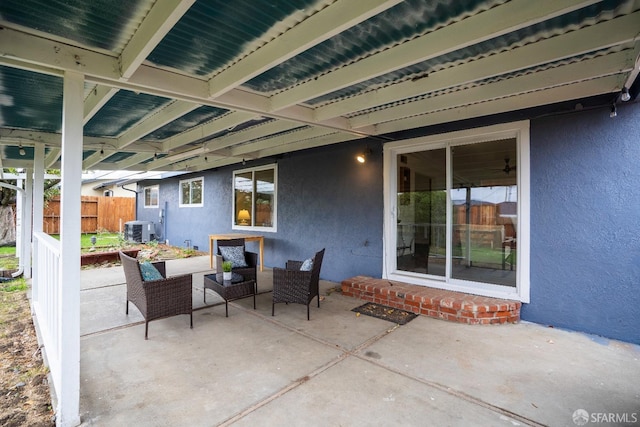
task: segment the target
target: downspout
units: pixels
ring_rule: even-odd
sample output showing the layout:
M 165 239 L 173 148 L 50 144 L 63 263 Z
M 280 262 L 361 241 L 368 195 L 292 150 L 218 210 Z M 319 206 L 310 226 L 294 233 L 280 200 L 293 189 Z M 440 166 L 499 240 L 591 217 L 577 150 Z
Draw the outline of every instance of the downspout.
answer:
M 124 190 L 132 192 L 135 194 L 135 216 L 137 220 L 138 199 L 138 194 L 137 190 L 133 190 L 125 187 L 123 186 L 127 184 L 122 184 L 118 186 Z
M 21 240 L 21 244 L 19 261 L 19 267 L 16 272 L 12 273 L 12 277 L 17 277 L 23 274 L 24 270 L 24 248 L 23 250 L 25 239 L 23 235 L 23 237 Z M 15 190 L 21 194 L 22 198 L 22 204 L 23 208 L 26 204 L 26 194 L 25 190 L 19 187 L 6 183 L 0 182 L 0 186 L 3 187 Z M 24 208 L 21 211 L 21 225 L 22 223 L 21 232 L 24 236 L 24 221 L 25 212 Z

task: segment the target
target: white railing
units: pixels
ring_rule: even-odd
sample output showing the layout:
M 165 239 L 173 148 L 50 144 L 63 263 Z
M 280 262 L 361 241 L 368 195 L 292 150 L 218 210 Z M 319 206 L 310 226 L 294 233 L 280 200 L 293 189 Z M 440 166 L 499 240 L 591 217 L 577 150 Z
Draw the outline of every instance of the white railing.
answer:
M 59 276 L 61 250 L 59 241 L 42 232 L 34 232 L 34 265 L 32 285 L 32 301 L 37 323 L 44 346 L 46 356 L 57 398 L 60 402 L 59 391 L 61 387 L 62 372 L 61 362 L 63 358 L 60 331 L 60 325 L 62 314 L 60 297 L 61 291 L 60 274 Z

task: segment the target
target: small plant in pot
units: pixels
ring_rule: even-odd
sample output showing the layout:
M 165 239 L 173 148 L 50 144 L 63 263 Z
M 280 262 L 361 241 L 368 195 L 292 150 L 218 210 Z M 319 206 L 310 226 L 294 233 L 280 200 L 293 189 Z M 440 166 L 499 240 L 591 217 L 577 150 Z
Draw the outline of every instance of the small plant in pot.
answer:
M 232 262 L 230 261 L 225 261 L 222 263 L 223 275 L 223 280 L 231 280 L 232 276 Z

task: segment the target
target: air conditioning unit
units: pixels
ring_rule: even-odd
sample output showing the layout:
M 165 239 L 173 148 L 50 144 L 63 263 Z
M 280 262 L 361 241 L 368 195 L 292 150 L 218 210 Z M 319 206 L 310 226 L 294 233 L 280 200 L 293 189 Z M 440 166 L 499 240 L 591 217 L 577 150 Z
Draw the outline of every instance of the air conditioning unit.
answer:
M 142 243 L 151 241 L 155 239 L 155 227 L 153 222 L 149 221 L 129 221 L 125 223 L 124 232 L 124 236 L 125 240 L 135 242 Z

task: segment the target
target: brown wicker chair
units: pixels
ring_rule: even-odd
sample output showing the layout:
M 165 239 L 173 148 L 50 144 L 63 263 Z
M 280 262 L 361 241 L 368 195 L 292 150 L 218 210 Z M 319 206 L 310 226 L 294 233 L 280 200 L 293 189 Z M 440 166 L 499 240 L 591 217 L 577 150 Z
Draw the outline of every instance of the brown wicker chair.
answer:
M 248 252 L 245 249 L 245 261 L 248 267 L 237 267 L 232 269 L 233 272 L 242 275 L 245 281 L 254 280 L 257 288 L 257 271 L 258 253 Z M 216 266 L 217 272 L 221 272 L 223 258 L 220 251 L 220 247 L 227 246 L 240 246 L 245 247 L 245 240 L 241 238 L 237 239 L 221 240 L 217 241 L 218 250 L 216 257 Z
M 299 271 L 304 261 L 287 261 L 285 269 L 273 267 L 273 287 L 272 316 L 274 316 L 275 306 L 276 303 L 292 303 L 303 304 L 307 306 L 307 317 L 310 321 L 309 305 L 313 298 L 317 296 L 318 302 L 318 308 L 320 307 L 319 288 L 319 276 L 325 249 L 323 249 L 315 254 L 311 271 Z
M 190 327 L 193 328 L 192 302 L 192 274 L 186 274 L 166 278 L 166 270 L 164 261 L 152 263 L 164 278 L 158 280 L 144 281 L 142 275 L 138 261 L 120 251 L 119 254 L 126 278 L 127 292 L 126 314 L 128 315 L 130 301 L 139 309 L 145 320 L 145 339 L 148 339 L 148 323 L 153 320 L 181 314 L 190 314 Z

